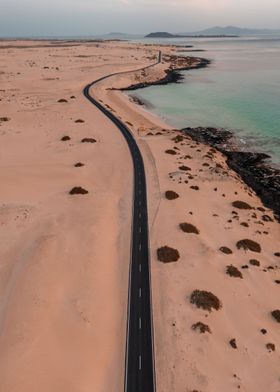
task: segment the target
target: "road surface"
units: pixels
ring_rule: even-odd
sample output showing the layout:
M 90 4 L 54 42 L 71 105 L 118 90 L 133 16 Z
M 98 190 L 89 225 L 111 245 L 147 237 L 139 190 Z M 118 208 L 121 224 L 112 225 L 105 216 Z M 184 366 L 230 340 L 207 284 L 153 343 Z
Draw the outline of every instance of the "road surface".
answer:
M 148 218 L 147 207 L 147 194 L 145 172 L 143 159 L 135 139 L 127 126 L 113 114 L 90 95 L 91 88 L 97 83 L 112 76 L 129 72 L 125 71 L 105 76 L 91 83 L 84 88 L 84 93 L 85 97 L 106 115 L 116 126 L 123 135 L 129 147 L 133 162 L 134 182 L 134 190 L 132 232 L 131 254 L 129 283 L 128 304 L 127 336 L 126 343 L 125 384 L 124 388 L 125 392 L 155 392 L 154 350 L 153 345 L 153 328 L 151 302 L 150 267 L 149 250 Z M 149 68 L 161 62 L 161 52 L 159 52 L 158 59 L 156 63 L 139 70 L 141 70 Z

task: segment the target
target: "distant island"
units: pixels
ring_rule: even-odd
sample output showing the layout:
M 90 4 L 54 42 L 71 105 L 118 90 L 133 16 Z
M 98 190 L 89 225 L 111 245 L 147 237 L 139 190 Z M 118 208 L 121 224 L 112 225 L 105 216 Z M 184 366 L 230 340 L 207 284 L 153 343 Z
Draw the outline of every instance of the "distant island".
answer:
M 265 35 L 280 34 L 280 30 L 264 29 L 258 29 L 242 28 L 234 26 L 227 26 L 223 27 L 219 26 L 215 26 L 210 28 L 199 31 L 193 32 L 173 33 L 165 32 L 154 32 L 149 34 L 144 37 L 149 38 L 178 38 L 201 37 L 206 37 L 210 38 L 227 37 L 231 38 L 232 37 L 246 36 L 255 35 Z
M 210 34 L 173 34 L 166 32 L 153 32 L 155 33 L 151 33 L 145 36 L 145 38 L 188 38 L 192 37 L 192 38 L 196 37 L 199 38 L 206 37 L 211 38 L 230 37 L 230 38 L 234 37 L 238 37 L 238 35 L 234 35 L 218 34 L 208 35 Z

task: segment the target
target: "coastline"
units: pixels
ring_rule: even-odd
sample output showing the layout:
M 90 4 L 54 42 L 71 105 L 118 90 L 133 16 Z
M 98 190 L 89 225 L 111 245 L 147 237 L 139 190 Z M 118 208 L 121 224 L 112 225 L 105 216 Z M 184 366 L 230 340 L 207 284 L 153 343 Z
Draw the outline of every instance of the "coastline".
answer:
M 174 67 L 176 61 L 157 65 L 144 72 L 130 72 L 153 63 L 153 57 L 160 47 L 171 60 L 176 48 L 117 42 L 107 42 L 101 44 L 85 43 L 69 48 L 36 47 L 31 51 L 8 49 L 1 50 L 3 65 L 0 75 L 3 88 L 0 92 L 3 115 L 0 127 L 1 132 L 0 177 L 3 188 L 0 199 L 0 233 L 2 237 L 0 287 L 2 302 L 1 312 L 0 371 L 4 392 L 15 390 L 30 392 L 30 386 L 42 392 L 69 390 L 122 390 L 124 378 L 126 318 L 133 188 L 133 175 L 131 158 L 124 138 L 112 123 L 86 101 L 82 93 L 84 86 L 94 80 L 117 71 L 126 73 L 100 82 L 90 93 L 124 122 L 135 137 L 144 161 L 147 185 L 151 276 L 157 385 L 159 391 L 226 391 L 230 388 L 262 392 L 279 383 L 279 341 L 278 325 L 270 313 L 279 307 L 279 225 L 270 209 L 264 207 L 260 199 L 227 165 L 225 156 L 218 150 L 193 140 L 129 99 L 120 89 L 129 85 L 162 79 L 168 66 Z M 203 290 L 215 294 L 222 306 L 211 311 L 196 307 L 191 301 L 194 290 Z M 159 260 L 157 250 L 166 245 L 178 250 L 179 260 L 169 263 Z M 260 253 L 237 247 L 238 241 L 249 238 L 261 247 Z M 230 276 L 227 271 L 233 265 L 239 272 L 239 278 Z M 78 186 L 89 193 L 74 195 L 69 191 Z M 233 205 L 237 201 L 247 202 L 249 209 L 239 209 Z M 171 200 L 165 196 L 167 191 L 175 192 L 178 198 Z M 209 327 L 205 333 L 194 327 L 202 323 Z M 276 347 L 275 352 L 269 351 L 267 345 Z M 231 251 L 227 254 L 221 251 L 225 246 Z M 236 339 L 236 350 L 229 342 Z M 194 232 L 184 231 L 190 224 Z
M 261 199 L 265 206 L 273 210 L 277 220 L 280 221 L 280 170 L 272 166 L 267 160 L 271 157 L 261 152 L 244 151 L 240 151 L 232 141 L 234 135 L 233 131 L 209 127 L 200 127 L 192 128 L 189 127 L 181 129 L 182 132 L 187 134 L 194 140 L 215 148 L 226 156 L 228 166 L 235 171 L 248 186 L 252 188 Z M 133 91 L 138 90 L 152 86 L 165 85 L 175 83 L 180 83 L 185 77 L 179 72 L 192 69 L 200 69 L 208 67 L 211 63 L 210 59 L 200 58 L 194 58 L 198 63 L 194 65 L 188 65 L 181 67 L 171 66 L 165 70 L 166 76 L 158 80 L 143 82 L 118 89 L 121 91 Z M 149 111 L 150 107 L 139 97 L 132 97 L 136 105 L 144 106 Z M 177 56 L 179 60 L 182 57 Z

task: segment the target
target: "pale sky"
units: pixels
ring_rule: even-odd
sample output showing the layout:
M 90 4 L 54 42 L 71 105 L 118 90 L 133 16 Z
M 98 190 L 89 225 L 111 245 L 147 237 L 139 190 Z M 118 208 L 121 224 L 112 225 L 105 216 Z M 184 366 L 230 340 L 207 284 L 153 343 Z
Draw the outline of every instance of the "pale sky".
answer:
M 132 33 L 144 33 L 156 31 L 186 32 L 199 30 L 217 25 L 235 25 L 240 27 L 267 28 L 280 29 L 280 0 L 43 0 L 0 0 L 0 36 L 33 36 L 56 35 L 88 35 L 101 34 L 113 31 Z

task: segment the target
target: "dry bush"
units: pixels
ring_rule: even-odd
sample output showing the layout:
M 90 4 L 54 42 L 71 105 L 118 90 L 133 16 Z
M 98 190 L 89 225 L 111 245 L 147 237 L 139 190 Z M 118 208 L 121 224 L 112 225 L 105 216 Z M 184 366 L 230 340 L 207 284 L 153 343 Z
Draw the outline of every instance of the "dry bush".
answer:
M 167 246 L 165 246 L 158 249 L 157 250 L 157 254 L 158 260 L 163 262 L 165 263 L 176 262 L 180 257 L 178 250 Z
M 242 274 L 235 266 L 231 265 L 226 267 L 226 272 L 229 276 L 234 277 L 240 278 L 243 279 L 243 275 Z
M 277 310 L 272 311 L 271 314 L 274 319 L 279 323 L 280 323 L 280 310 L 277 309 Z
M 165 194 L 166 199 L 171 200 L 173 200 L 179 198 L 179 196 L 176 192 L 172 191 L 168 190 L 170 191 L 166 191 Z
M 236 339 L 234 338 L 230 340 L 229 343 L 230 344 L 232 348 L 237 349 L 237 346 Z
M 10 118 L 5 116 L 6 117 L 0 117 L 0 122 L 7 122 L 11 120 Z
M 249 262 L 250 264 L 254 266 L 258 266 L 259 267 L 260 266 L 260 262 L 258 260 L 254 259 L 250 259 Z
M 200 333 L 207 333 L 205 332 L 211 333 L 211 331 L 210 327 L 202 322 L 198 322 L 192 325 L 192 328 L 195 332 L 198 329 Z
M 61 139 L 61 141 L 68 141 L 72 139 L 68 136 L 63 136 Z
M 75 164 L 74 167 L 81 167 L 85 166 L 83 163 L 79 162 Z
M 225 254 L 232 254 L 233 253 L 231 249 L 227 247 L 223 246 L 219 248 L 220 251 Z
M 191 295 L 190 300 L 191 303 L 196 305 L 199 308 L 201 308 L 210 312 L 211 312 L 212 309 L 219 310 L 222 306 L 220 300 L 212 293 L 207 291 L 199 290 L 194 290 Z
M 176 155 L 177 154 L 176 151 L 172 150 L 173 149 L 169 149 L 164 152 L 171 155 Z
M 183 165 L 179 167 L 179 170 L 186 171 L 191 171 L 191 168 L 184 165 Z
M 275 349 L 275 344 L 271 343 L 267 343 L 266 345 L 266 349 L 267 348 L 269 352 L 274 352 L 276 348 Z
M 193 225 L 189 223 L 180 223 L 180 225 L 179 226 L 182 231 L 186 233 L 190 233 L 199 234 L 199 230 Z
M 252 208 L 249 204 L 243 201 L 234 201 L 232 204 L 233 207 L 240 209 L 244 209 L 251 210 Z
M 69 194 L 71 195 L 82 194 L 82 195 L 90 193 L 88 191 L 81 187 L 74 187 L 70 190 Z
M 96 143 L 96 140 L 93 138 L 83 138 L 81 141 L 81 143 Z
M 256 242 L 252 240 L 248 239 L 246 239 L 238 241 L 236 245 L 238 249 L 240 249 L 249 250 L 253 252 L 260 253 L 261 251 L 261 245 Z

